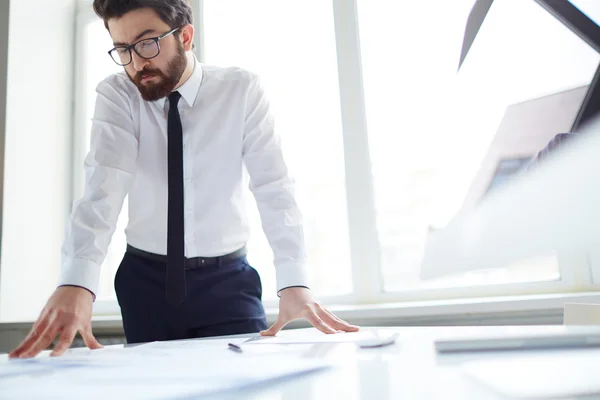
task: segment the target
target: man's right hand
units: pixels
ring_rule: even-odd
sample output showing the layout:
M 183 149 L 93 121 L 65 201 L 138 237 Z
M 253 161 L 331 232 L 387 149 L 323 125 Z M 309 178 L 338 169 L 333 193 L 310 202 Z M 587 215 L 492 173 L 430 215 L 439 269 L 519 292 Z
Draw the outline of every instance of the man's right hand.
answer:
M 92 349 L 102 348 L 93 335 L 91 328 L 91 319 L 93 296 L 89 291 L 83 288 L 71 286 L 63 286 L 56 289 L 33 326 L 29 334 L 20 345 L 9 354 L 9 358 L 27 358 L 34 357 L 47 348 L 60 333 L 60 338 L 50 356 L 60 356 L 69 348 L 77 333 L 80 332 L 86 346 Z

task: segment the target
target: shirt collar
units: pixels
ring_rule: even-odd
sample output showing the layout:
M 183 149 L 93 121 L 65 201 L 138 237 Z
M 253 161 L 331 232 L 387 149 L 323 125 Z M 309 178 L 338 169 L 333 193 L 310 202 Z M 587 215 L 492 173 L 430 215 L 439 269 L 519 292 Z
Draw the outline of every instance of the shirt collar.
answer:
M 190 77 L 176 90 L 180 93 L 182 97 L 191 108 L 194 105 L 202 80 L 203 75 L 201 66 L 194 55 L 194 68 L 192 73 Z M 161 108 L 164 108 L 166 97 L 164 97 L 155 101 Z

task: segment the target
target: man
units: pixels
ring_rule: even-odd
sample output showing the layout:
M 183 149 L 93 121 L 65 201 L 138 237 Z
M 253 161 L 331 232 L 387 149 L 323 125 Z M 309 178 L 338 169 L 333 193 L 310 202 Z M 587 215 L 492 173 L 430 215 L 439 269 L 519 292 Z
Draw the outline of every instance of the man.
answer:
M 318 303 L 307 287 L 301 216 L 294 198 L 293 183 L 287 172 L 267 101 L 256 76 L 239 68 L 218 68 L 199 65 L 192 52 L 194 31 L 190 6 L 183 0 L 94 0 L 94 10 L 103 19 L 116 47 L 108 53 L 125 71 L 107 78 L 97 86 L 97 99 L 91 135 L 91 147 L 85 162 L 86 184 L 83 197 L 73 207 L 63 248 L 63 263 L 59 286 L 49 300 L 27 338 L 11 353 L 10 357 L 33 357 L 46 348 L 60 334 L 52 355 L 64 354 L 79 331 L 89 349 L 101 347 L 91 332 L 91 315 L 99 274 L 125 195 L 129 194 L 128 248 L 115 278 L 116 295 L 121 308 L 126 339 L 128 343 L 252 332 L 273 336 L 293 319 L 304 318 L 324 333 L 359 330 L 334 316 Z M 278 319 L 268 330 L 261 300 L 262 290 L 259 275 L 246 261 L 245 244 L 248 238 L 248 228 L 243 206 L 243 165 L 249 172 L 252 190 L 259 206 L 264 229 L 274 253 L 280 302 Z

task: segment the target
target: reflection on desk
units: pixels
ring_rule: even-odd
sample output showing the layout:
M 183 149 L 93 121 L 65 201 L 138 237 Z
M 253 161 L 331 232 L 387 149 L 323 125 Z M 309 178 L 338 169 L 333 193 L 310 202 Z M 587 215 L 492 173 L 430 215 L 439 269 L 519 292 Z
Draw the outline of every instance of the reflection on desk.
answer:
M 196 359 L 198 372 L 203 369 L 199 366 L 227 365 L 233 376 L 237 365 L 255 365 L 257 369 L 271 356 L 270 362 L 276 362 L 280 369 L 285 370 L 284 364 L 300 366 L 298 360 L 304 360 L 309 368 L 324 364 L 328 367 L 315 369 L 307 374 L 292 374 L 284 378 L 266 381 L 259 385 L 248 385 L 226 392 L 218 392 L 215 397 L 229 399 L 283 400 L 332 399 L 342 398 L 346 400 L 363 399 L 503 399 L 498 389 L 481 381 L 481 376 L 474 377 L 473 371 L 465 368 L 477 367 L 477 361 L 504 360 L 503 368 L 512 360 L 521 360 L 525 357 L 551 357 L 553 353 L 574 355 L 578 350 L 554 350 L 487 352 L 464 354 L 436 354 L 433 343 L 435 339 L 478 333 L 487 335 L 496 333 L 522 331 L 540 328 L 539 327 L 423 327 L 379 328 L 399 334 L 396 343 L 385 347 L 366 349 L 347 341 L 332 343 L 325 342 L 310 344 L 257 344 L 246 354 L 227 351 L 227 343 L 233 342 L 238 344 L 255 335 L 241 335 L 173 342 L 165 342 L 134 346 L 113 346 L 108 349 L 117 355 L 112 360 L 132 354 L 131 351 L 150 351 L 172 356 L 183 351 L 206 355 Z M 0 360 L 0 387 L 6 388 L 12 378 L 5 374 L 8 361 L 4 354 Z M 281 336 L 314 336 L 314 329 L 282 331 Z M 168 399 L 169 387 L 176 389 L 178 382 L 166 376 L 160 384 L 165 386 L 161 394 Z M 69 392 L 70 387 L 53 385 L 47 392 L 49 397 Z M 90 372 L 88 398 L 93 398 L 95 385 L 101 385 Z M 69 352 L 72 358 L 76 353 L 81 357 L 90 352 L 84 349 L 74 349 Z M 134 394 L 126 386 L 127 377 L 120 377 L 123 393 Z M 138 371 L 140 376 L 152 376 L 152 370 Z M 488 376 L 493 364 L 484 364 Z M 5 398 L 6 392 L 3 388 L 0 392 L 0 398 Z M 378 331 L 378 327 L 362 329 Z M 198 376 L 198 384 L 202 384 L 202 376 Z M 520 379 L 528 379 L 521 374 Z

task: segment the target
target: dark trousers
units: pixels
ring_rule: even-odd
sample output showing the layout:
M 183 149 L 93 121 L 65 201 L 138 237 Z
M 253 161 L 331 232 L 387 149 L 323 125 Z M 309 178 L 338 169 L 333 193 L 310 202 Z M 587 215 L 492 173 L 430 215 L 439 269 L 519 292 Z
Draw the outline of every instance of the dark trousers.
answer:
M 256 270 L 248 264 L 245 256 L 214 265 L 186 268 L 186 285 L 187 295 L 185 303 L 176 309 L 165 301 L 165 286 L 166 264 L 160 261 L 152 260 L 131 252 L 127 251 L 115 276 L 115 290 L 122 314 L 123 324 L 127 342 L 132 343 L 193 338 L 258 332 L 267 328 L 265 313 L 261 300 L 262 290 L 260 278 Z

